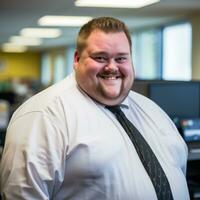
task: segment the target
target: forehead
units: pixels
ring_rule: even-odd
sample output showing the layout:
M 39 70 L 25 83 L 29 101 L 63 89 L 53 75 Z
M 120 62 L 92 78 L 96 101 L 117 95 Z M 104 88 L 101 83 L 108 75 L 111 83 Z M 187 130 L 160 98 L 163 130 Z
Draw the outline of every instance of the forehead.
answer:
M 89 36 L 86 40 L 86 48 L 92 50 L 103 50 L 108 51 L 106 50 L 126 51 L 130 52 L 130 46 L 127 38 L 125 33 L 123 32 L 112 32 L 106 33 L 102 31 L 98 30 L 94 30 Z

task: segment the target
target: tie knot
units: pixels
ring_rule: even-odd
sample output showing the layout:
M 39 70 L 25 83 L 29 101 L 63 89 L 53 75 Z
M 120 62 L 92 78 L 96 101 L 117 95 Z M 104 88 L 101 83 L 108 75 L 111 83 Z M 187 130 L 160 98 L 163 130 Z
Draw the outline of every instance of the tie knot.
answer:
M 117 115 L 115 114 L 120 114 L 122 112 L 119 105 L 115 105 L 117 106 L 104 106 L 114 114 Z

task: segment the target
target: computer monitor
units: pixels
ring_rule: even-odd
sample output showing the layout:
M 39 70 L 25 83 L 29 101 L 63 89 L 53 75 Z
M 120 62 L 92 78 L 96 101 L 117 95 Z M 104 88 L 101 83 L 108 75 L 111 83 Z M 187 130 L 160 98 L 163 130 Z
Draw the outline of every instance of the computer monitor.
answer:
M 182 133 L 183 137 L 186 142 L 193 142 L 198 141 L 199 143 L 200 139 L 200 118 L 195 118 L 197 119 L 184 119 L 180 120 L 181 130 L 182 128 Z
M 149 97 L 159 105 L 172 119 L 177 118 L 199 118 L 200 116 L 200 83 L 196 82 L 172 82 L 168 81 L 170 82 L 154 83 L 150 84 L 149 87 Z

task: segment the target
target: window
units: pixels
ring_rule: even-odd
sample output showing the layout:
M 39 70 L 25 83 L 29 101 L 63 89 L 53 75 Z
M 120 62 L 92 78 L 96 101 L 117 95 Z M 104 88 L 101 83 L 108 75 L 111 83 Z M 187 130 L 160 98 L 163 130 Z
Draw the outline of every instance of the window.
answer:
M 55 83 L 63 79 L 66 75 L 65 68 L 65 64 L 63 56 L 59 55 L 57 57 L 56 55 L 54 66 L 54 83 Z
M 163 31 L 163 79 L 170 80 L 191 80 L 191 33 L 192 35 L 191 25 L 188 23 L 185 23 L 181 24 L 170 26 L 165 27 Z
M 69 47 L 66 49 L 66 57 L 65 55 L 66 59 L 66 69 L 67 75 L 71 73 L 73 70 L 73 63 L 74 57 L 75 47 L 73 46 Z
M 136 74 L 136 79 L 154 79 L 177 80 L 191 80 L 191 51 L 192 29 L 190 23 L 183 23 L 159 28 L 140 31 L 133 33 L 132 37 L 133 45 L 133 61 L 134 67 Z
M 161 31 L 156 29 L 152 30 L 149 30 L 140 32 L 133 34 L 132 40 L 133 42 L 133 61 L 134 67 L 136 74 L 136 78 L 141 79 L 157 79 L 160 77 L 161 73 L 161 67 L 160 63 L 161 53 Z
M 41 68 L 41 82 L 44 86 L 48 86 L 51 82 L 51 62 L 50 55 L 45 53 L 45 54 L 42 55 Z

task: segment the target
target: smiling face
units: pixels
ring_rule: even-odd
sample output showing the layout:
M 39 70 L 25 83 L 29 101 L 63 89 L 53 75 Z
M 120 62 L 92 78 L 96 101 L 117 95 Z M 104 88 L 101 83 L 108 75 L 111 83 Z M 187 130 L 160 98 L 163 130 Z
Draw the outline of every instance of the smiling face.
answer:
M 134 77 L 131 54 L 130 46 L 127 38 L 124 32 L 108 33 L 98 30 L 94 30 L 89 36 L 86 41 L 86 45 L 80 56 L 76 50 L 74 60 L 74 66 L 76 77 L 77 82 L 80 88 L 84 90 L 90 97 L 103 104 L 108 105 L 115 105 L 121 103 L 128 94 L 132 86 L 133 81 Z

